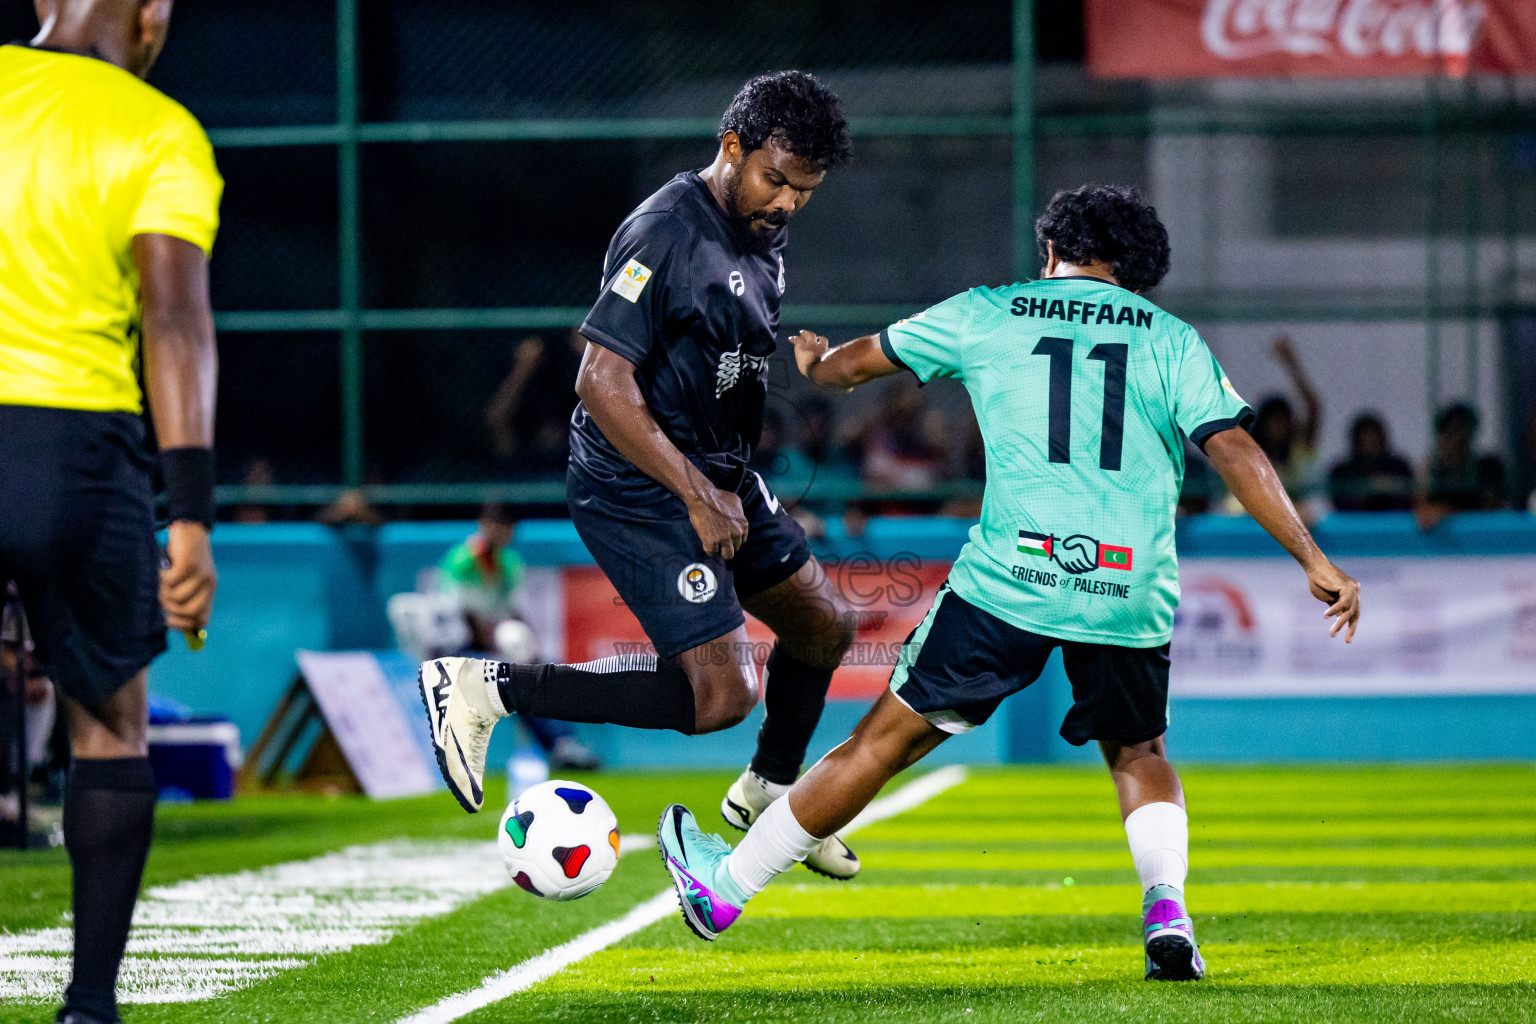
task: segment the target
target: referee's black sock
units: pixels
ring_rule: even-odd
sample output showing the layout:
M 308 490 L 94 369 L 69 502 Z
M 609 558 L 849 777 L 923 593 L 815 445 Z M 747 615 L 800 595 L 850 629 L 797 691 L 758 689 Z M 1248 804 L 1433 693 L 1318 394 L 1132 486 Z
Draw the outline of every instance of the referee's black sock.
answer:
M 65 792 L 63 823 L 65 845 L 72 865 L 74 953 L 72 981 L 65 993 L 65 1008 L 77 1009 L 107 1021 L 117 1020 L 115 987 L 151 838 L 156 791 L 148 758 L 76 759 L 69 769 Z
M 751 770 L 769 782 L 788 785 L 796 781 L 810 741 L 822 714 L 834 669 L 813 667 L 788 655 L 781 645 L 776 644 L 765 666 L 763 698 L 766 716 L 759 732 L 756 752 L 751 763 Z
M 502 663 L 498 668 L 498 689 L 503 705 L 509 712 L 570 722 L 612 724 L 645 729 L 671 729 L 691 736 L 695 731 L 695 706 L 693 689 L 683 669 L 652 654 L 615 656 L 581 664 L 518 665 Z

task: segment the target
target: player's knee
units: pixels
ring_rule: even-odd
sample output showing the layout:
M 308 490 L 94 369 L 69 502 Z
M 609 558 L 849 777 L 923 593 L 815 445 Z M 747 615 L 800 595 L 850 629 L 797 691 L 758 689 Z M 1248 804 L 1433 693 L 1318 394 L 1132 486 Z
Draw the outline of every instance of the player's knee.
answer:
M 855 752 L 863 760 L 879 770 L 885 777 L 893 777 L 912 763 L 917 746 L 916 739 L 898 733 L 869 731 L 855 739 Z
M 882 714 L 882 706 L 878 704 L 859 724 L 849 741 L 856 755 L 884 770 L 887 775 L 895 775 L 913 763 L 923 750 L 928 730 L 912 728 L 910 724 L 892 716 Z
M 147 738 L 148 717 L 146 673 L 141 672 L 100 704 L 90 709 L 68 698 L 62 703 L 72 754 L 77 757 L 99 759 L 140 758 L 148 755 Z
M 855 620 L 856 614 L 851 610 L 845 610 L 842 614 L 837 615 L 825 632 L 822 645 L 827 654 L 830 663 L 825 667 L 836 667 L 853 644 L 857 633 Z
M 1120 771 L 1129 770 L 1133 764 L 1150 760 L 1166 761 L 1166 749 L 1163 737 L 1159 736 L 1154 739 L 1135 744 L 1124 744 L 1113 741 L 1100 741 L 1100 749 L 1111 771 Z
M 692 680 L 695 694 L 695 733 L 707 733 L 730 728 L 742 722 L 754 709 L 758 698 L 757 689 L 738 668 L 735 672 L 720 672 Z
M 121 719 L 105 723 L 94 721 L 84 727 L 73 724 L 69 731 L 71 751 L 75 757 L 93 759 L 141 758 L 148 756 L 146 725 L 132 719 Z

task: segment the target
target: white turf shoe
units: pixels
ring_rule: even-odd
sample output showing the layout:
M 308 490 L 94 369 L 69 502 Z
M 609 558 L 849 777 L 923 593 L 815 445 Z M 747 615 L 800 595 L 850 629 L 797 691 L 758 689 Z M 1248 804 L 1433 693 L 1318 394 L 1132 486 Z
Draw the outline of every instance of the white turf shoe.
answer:
M 505 713 L 495 689 L 497 662 L 472 658 L 448 657 L 424 662 L 419 666 L 418 679 L 438 766 L 450 790 L 467 812 L 474 813 L 482 809 L 486 751 L 493 728 Z
M 721 805 L 722 816 L 727 824 L 745 832 L 765 809 L 788 791 L 788 786 L 767 782 L 748 768 L 731 786 Z M 860 860 L 836 834 L 822 840 L 806 857 L 804 865 L 813 872 L 838 880 L 850 880 L 860 871 Z

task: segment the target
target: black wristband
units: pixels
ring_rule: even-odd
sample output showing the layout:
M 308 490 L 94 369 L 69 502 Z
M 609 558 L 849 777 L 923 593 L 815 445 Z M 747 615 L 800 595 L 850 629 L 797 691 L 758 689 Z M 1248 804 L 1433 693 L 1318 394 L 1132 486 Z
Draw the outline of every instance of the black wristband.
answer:
M 212 449 L 193 447 L 162 449 L 159 456 L 162 474 L 166 485 L 168 515 L 171 522 L 179 520 L 198 522 L 211 529 L 214 521 L 214 500 L 215 458 Z

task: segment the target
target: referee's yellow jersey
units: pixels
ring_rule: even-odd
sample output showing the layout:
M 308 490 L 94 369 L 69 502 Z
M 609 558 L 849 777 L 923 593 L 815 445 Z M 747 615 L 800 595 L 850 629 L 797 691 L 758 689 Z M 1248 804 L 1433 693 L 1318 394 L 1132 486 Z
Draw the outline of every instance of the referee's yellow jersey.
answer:
M 138 277 L 131 246 L 135 234 L 165 234 L 188 240 L 210 253 L 218 225 L 218 206 L 223 186 L 206 133 L 185 108 L 126 71 L 99 59 L 14 45 L 0 46 L 0 403 L 97 411 L 141 412 L 142 398 L 137 380 L 139 304 Z

